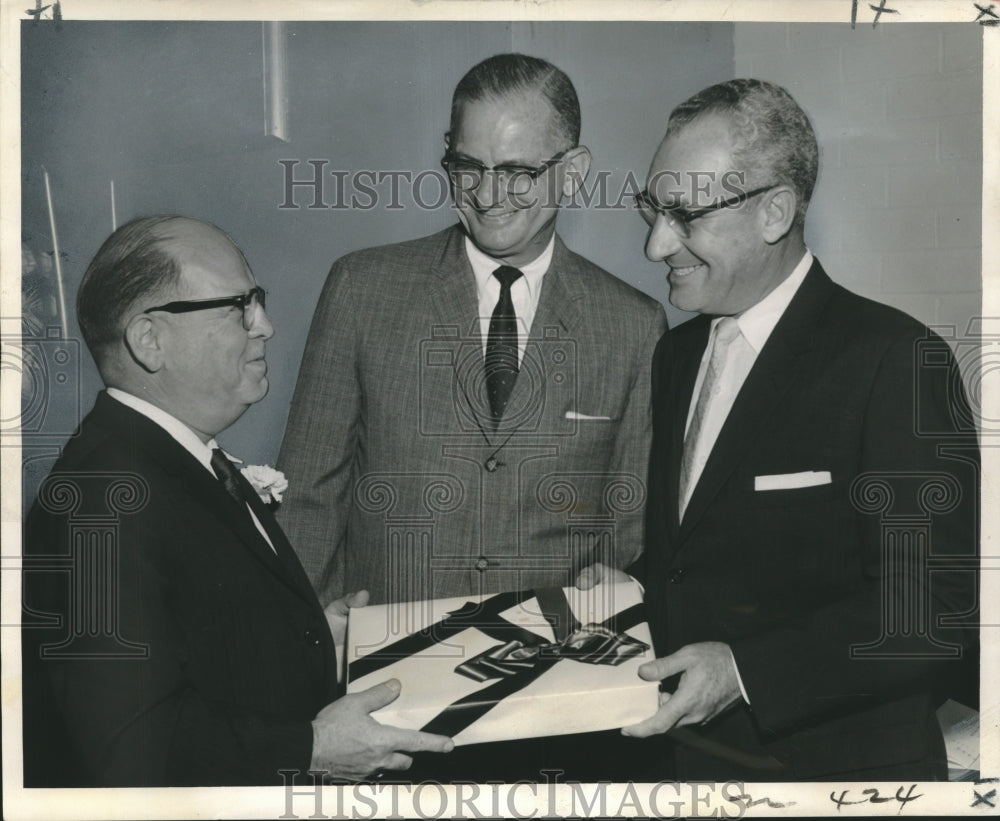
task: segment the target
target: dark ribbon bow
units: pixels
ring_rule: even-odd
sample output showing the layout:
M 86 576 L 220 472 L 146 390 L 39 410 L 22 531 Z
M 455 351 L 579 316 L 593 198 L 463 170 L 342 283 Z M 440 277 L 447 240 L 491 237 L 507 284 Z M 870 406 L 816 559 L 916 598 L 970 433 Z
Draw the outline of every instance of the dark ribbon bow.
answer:
M 515 676 L 534 669 L 538 664 L 568 658 L 585 663 L 616 666 L 650 648 L 647 644 L 624 634 L 617 633 L 597 624 L 588 624 L 558 642 L 545 642 L 539 637 L 538 643 L 528 643 L 518 640 L 513 640 L 497 645 L 458 665 L 455 672 L 480 682 L 493 678 L 503 678 Z

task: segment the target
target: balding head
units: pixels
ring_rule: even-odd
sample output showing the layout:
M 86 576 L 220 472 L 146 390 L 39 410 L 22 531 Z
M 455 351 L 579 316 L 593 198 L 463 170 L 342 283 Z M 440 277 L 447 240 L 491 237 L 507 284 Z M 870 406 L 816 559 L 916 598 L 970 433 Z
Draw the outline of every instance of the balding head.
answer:
M 123 343 L 124 326 L 134 306 L 175 286 L 179 277 L 179 268 L 176 262 L 162 246 L 158 229 L 180 218 L 167 215 L 158 215 L 134 220 L 118 228 L 102 245 L 88 267 L 80 286 L 77 297 L 77 317 L 86 343 L 99 367 L 113 350 Z
M 234 422 L 251 404 L 262 399 L 267 390 L 265 344 L 274 331 L 263 308 L 263 292 L 258 288 L 244 256 L 224 232 L 210 224 L 178 215 L 141 218 L 119 228 L 103 245 L 86 272 L 78 297 L 79 322 L 106 385 L 137 395 L 163 409 L 193 429 L 205 441 Z
M 195 219 L 174 215 L 158 215 L 135 219 L 121 226 L 105 241 L 89 265 L 79 288 L 77 299 L 77 317 L 86 343 L 104 376 L 106 362 L 120 351 L 124 343 L 124 330 L 129 319 L 135 311 L 163 301 L 179 287 L 184 254 L 190 258 L 200 245 L 221 239 L 231 244 L 229 238 L 217 227 Z

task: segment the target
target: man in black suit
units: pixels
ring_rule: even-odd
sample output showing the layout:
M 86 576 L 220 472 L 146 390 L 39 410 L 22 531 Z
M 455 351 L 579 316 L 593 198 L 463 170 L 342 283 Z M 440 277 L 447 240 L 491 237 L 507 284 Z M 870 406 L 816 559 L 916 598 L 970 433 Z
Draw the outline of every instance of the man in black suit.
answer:
M 659 712 L 624 733 L 641 738 L 674 729 L 676 777 L 683 780 L 926 780 L 946 777 L 945 755 L 931 692 L 939 674 L 951 674 L 975 642 L 978 449 L 972 419 L 950 349 L 940 338 L 904 313 L 848 292 L 832 282 L 805 246 L 802 226 L 819 165 L 816 141 L 807 117 L 784 89 L 758 80 L 734 80 L 705 89 L 673 111 L 638 203 L 650 227 L 646 255 L 668 264 L 673 305 L 702 315 L 663 336 L 653 367 L 654 435 L 650 472 L 646 551 L 641 567 L 657 658 L 639 671 L 647 679 L 668 680 Z
M 265 344 L 273 333 L 260 290 L 241 252 L 219 229 L 197 220 L 161 215 L 123 225 L 104 243 L 85 274 L 77 300 L 81 329 L 107 387 L 41 488 L 26 525 L 23 638 L 25 786 L 157 786 L 284 783 L 280 770 L 325 770 L 331 778 L 363 779 L 379 768 L 406 769 L 411 751 L 451 749 L 450 739 L 380 725 L 367 714 L 395 699 L 400 687 L 394 680 L 338 700 L 336 642 L 342 642 L 348 604 L 363 605 L 365 592 L 333 603 L 324 613 L 298 560 L 268 508 L 214 440 L 267 392 Z

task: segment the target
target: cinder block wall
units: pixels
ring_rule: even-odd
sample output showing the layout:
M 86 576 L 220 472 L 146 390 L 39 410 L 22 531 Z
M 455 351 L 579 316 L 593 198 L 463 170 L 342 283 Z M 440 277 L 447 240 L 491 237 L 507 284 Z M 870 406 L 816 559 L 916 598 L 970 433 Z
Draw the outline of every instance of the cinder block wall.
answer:
M 810 115 L 822 150 L 820 175 L 807 222 L 807 241 L 834 279 L 857 292 L 895 306 L 932 325 L 954 326 L 959 339 L 965 337 L 970 320 L 981 314 L 982 27 L 971 24 L 931 24 L 881 23 L 875 28 L 860 21 L 853 31 L 848 24 L 772 25 L 736 23 L 734 34 L 735 75 L 759 77 L 785 86 Z M 964 365 L 967 370 L 976 360 L 969 354 Z

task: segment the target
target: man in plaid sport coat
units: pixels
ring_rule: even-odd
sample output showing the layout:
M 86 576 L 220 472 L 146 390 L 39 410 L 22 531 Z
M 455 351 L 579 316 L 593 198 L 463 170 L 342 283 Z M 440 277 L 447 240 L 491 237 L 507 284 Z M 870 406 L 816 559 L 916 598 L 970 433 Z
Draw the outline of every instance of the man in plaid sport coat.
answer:
M 560 198 L 577 192 L 590 168 L 590 152 L 580 144 L 579 102 L 567 75 L 541 59 L 509 54 L 491 57 L 471 70 L 455 89 L 445 159 L 461 224 L 423 239 L 351 253 L 334 264 L 315 312 L 278 461 L 291 483 L 279 517 L 323 602 L 365 587 L 373 602 L 406 601 L 552 585 L 572 585 L 578 570 L 598 557 L 623 568 L 641 551 L 647 463 L 650 443 L 650 365 L 653 348 L 666 327 L 659 303 L 567 249 L 554 231 Z M 503 414 L 496 418 L 487 397 L 484 359 L 490 321 L 503 287 L 492 272 L 504 265 L 519 269 L 510 291 L 519 331 L 519 370 Z

